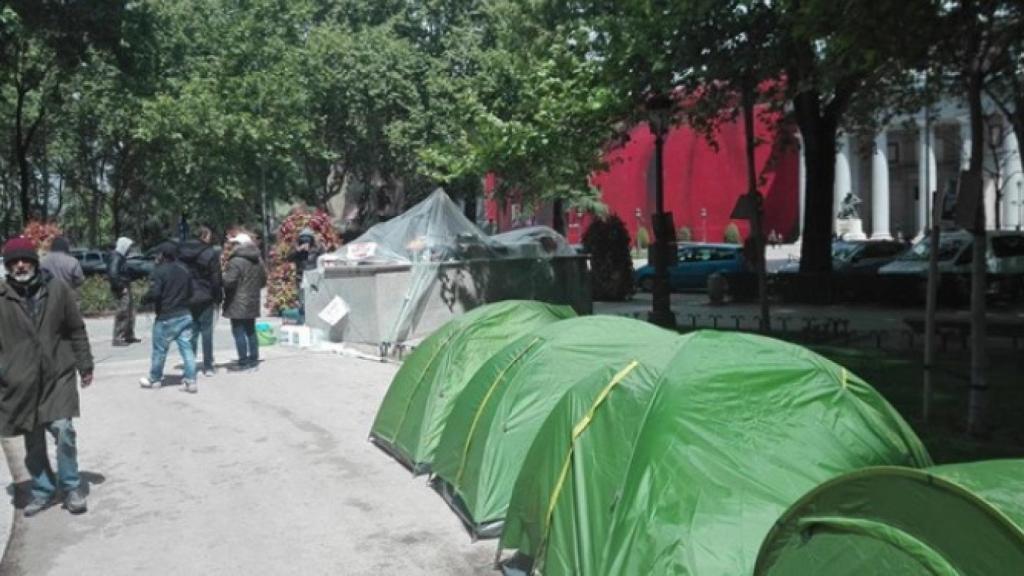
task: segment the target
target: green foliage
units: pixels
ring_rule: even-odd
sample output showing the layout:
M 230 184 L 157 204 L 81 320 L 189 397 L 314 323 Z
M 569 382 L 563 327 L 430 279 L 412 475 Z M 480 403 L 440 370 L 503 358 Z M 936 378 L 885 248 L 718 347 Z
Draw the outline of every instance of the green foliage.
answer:
M 591 271 L 592 295 L 595 300 L 606 301 L 621 301 L 631 296 L 634 290 L 633 279 L 633 265 L 629 250 L 630 242 L 629 233 L 621 219 L 614 215 L 594 219 L 582 237 L 584 250 L 591 257 Z
M 738 245 L 742 243 L 742 236 L 738 227 L 735 223 L 731 222 L 725 227 L 723 240 L 725 243 Z
M 79 290 L 80 301 L 79 303 L 82 314 L 89 317 L 105 315 L 115 313 L 117 306 L 117 302 L 111 290 L 107 277 L 100 275 L 88 276 Z M 131 288 L 137 307 L 141 301 L 141 297 L 148 289 L 149 285 L 148 280 L 137 280 L 132 283 Z

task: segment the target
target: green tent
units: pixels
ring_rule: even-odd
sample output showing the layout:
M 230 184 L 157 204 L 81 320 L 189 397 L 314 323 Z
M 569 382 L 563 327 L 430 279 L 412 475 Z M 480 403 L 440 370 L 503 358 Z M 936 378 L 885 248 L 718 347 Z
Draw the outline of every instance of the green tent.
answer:
M 779 521 L 763 543 L 754 574 L 768 576 L 802 576 L 808 574 L 873 576 L 877 575 L 924 576 L 980 576 L 1024 574 L 1024 460 L 1003 460 L 941 466 L 923 470 L 888 467 L 865 469 L 825 483 L 802 498 Z
M 499 534 L 514 482 L 526 453 L 548 413 L 566 391 L 589 372 L 634 358 L 654 362 L 659 358 L 666 362 L 680 336 L 642 321 L 610 316 L 589 316 L 567 320 L 546 326 L 510 344 L 490 358 L 475 374 L 458 399 L 442 435 L 433 466 L 434 484 L 476 537 L 494 537 Z
M 714 576 L 751 574 L 761 540 L 786 508 L 822 481 L 865 466 L 892 464 L 927 467 L 931 461 L 920 441 L 887 402 L 868 385 L 839 366 L 803 348 L 756 335 L 702 331 L 683 336 L 674 357 L 663 366 L 620 360 L 578 382 L 550 412 L 524 462 L 509 507 L 500 548 L 519 552 L 505 568 L 510 573 L 523 568 L 547 575 L 632 575 L 643 574 Z
M 428 471 L 441 434 L 454 402 L 472 375 L 491 355 L 519 337 L 538 328 L 576 315 L 570 307 L 551 305 L 538 302 L 513 300 L 482 306 L 455 318 L 427 337 L 404 362 L 394 379 L 378 411 L 370 436 L 372 441 L 416 473 Z

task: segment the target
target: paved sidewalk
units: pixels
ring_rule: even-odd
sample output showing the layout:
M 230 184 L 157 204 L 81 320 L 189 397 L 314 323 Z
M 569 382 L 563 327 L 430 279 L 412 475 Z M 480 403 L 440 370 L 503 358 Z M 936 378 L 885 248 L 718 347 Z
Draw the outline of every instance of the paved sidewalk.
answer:
M 472 543 L 456 517 L 421 478 L 415 478 L 366 440 L 374 414 L 398 366 L 274 346 L 262 350 L 265 359 L 258 374 L 222 374 L 200 381 L 199 395 L 183 394 L 173 385 L 157 391 L 141 390 L 136 382 L 147 368 L 148 345 L 113 350 L 103 342 L 109 337 L 109 320 L 89 321 L 90 332 L 96 337 L 97 372 L 95 386 L 82 392 L 83 418 L 78 421 L 82 473 L 89 485 L 89 513 L 75 517 L 56 507 L 28 520 L 16 513 L 15 535 L 0 570 L 3 575 L 237 575 L 241 574 L 462 575 L 491 573 L 495 542 Z M 232 342 L 222 321 L 217 336 L 222 347 Z M 234 354 L 222 348 L 218 361 L 229 361 Z M 168 373 L 179 359 L 171 352 Z M 141 320 L 139 333 L 145 337 L 146 320 Z

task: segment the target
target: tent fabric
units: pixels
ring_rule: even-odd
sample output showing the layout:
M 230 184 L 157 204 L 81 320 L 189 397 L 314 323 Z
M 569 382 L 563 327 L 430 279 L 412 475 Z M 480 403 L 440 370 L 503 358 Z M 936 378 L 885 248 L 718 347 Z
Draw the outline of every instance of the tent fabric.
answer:
M 455 400 L 477 369 L 494 353 L 521 336 L 548 324 L 575 316 L 572 308 L 531 301 L 512 300 L 482 306 L 451 320 L 423 341 L 405 361 L 393 380 L 379 409 L 370 434 L 371 440 L 417 474 L 429 471 L 440 436 Z
M 924 446 L 890 405 L 870 386 L 841 367 L 801 347 L 755 335 L 701 331 L 680 337 L 674 355 L 664 364 L 617 359 L 576 382 L 551 409 L 522 464 L 506 517 L 500 548 L 517 551 L 535 573 L 549 575 L 591 574 L 612 575 L 656 574 L 713 576 L 751 573 L 761 541 L 782 512 L 805 493 L 825 480 L 866 466 L 895 464 L 919 467 L 932 464 Z
M 768 576 L 781 576 L 826 573 L 840 576 L 898 574 L 906 576 L 1024 574 L 1024 464 L 1024 460 L 999 460 L 939 466 L 921 470 L 893 467 L 872 468 L 854 472 L 821 485 L 804 496 L 783 515 L 762 544 L 754 574 Z
M 670 358 L 678 338 L 676 334 L 637 320 L 610 316 L 589 316 L 561 321 L 544 327 L 511 343 L 483 364 L 460 395 L 444 430 L 434 460 L 435 485 L 476 537 L 493 537 L 499 534 L 514 483 L 526 454 L 546 416 L 565 392 L 590 372 L 627 361 L 638 360 L 656 365 Z

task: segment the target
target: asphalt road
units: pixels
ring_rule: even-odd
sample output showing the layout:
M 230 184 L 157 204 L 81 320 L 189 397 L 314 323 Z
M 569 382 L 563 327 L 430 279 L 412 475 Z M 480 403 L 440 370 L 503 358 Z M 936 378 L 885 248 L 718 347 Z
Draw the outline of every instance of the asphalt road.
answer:
M 14 535 L 0 569 L 3 575 L 208 575 L 229 574 L 462 575 L 490 573 L 495 547 L 493 542 L 472 543 L 456 518 L 422 478 L 415 478 L 365 440 L 376 410 L 397 366 L 327 354 L 314 354 L 277 346 L 263 349 L 265 359 L 258 374 L 222 374 L 201 381 L 198 395 L 184 394 L 174 385 L 155 391 L 140 389 L 136 380 L 147 371 L 148 342 L 126 349 L 109 348 L 110 320 L 89 321 L 98 363 L 95 386 L 82 392 L 82 418 L 78 420 L 80 465 L 89 487 L 89 513 L 74 517 L 56 506 L 29 520 L 16 513 Z M 219 362 L 231 360 L 230 336 L 223 320 L 218 327 Z M 145 335 L 151 321 L 142 318 L 138 333 Z M 177 354 L 171 353 L 169 368 L 178 363 Z

